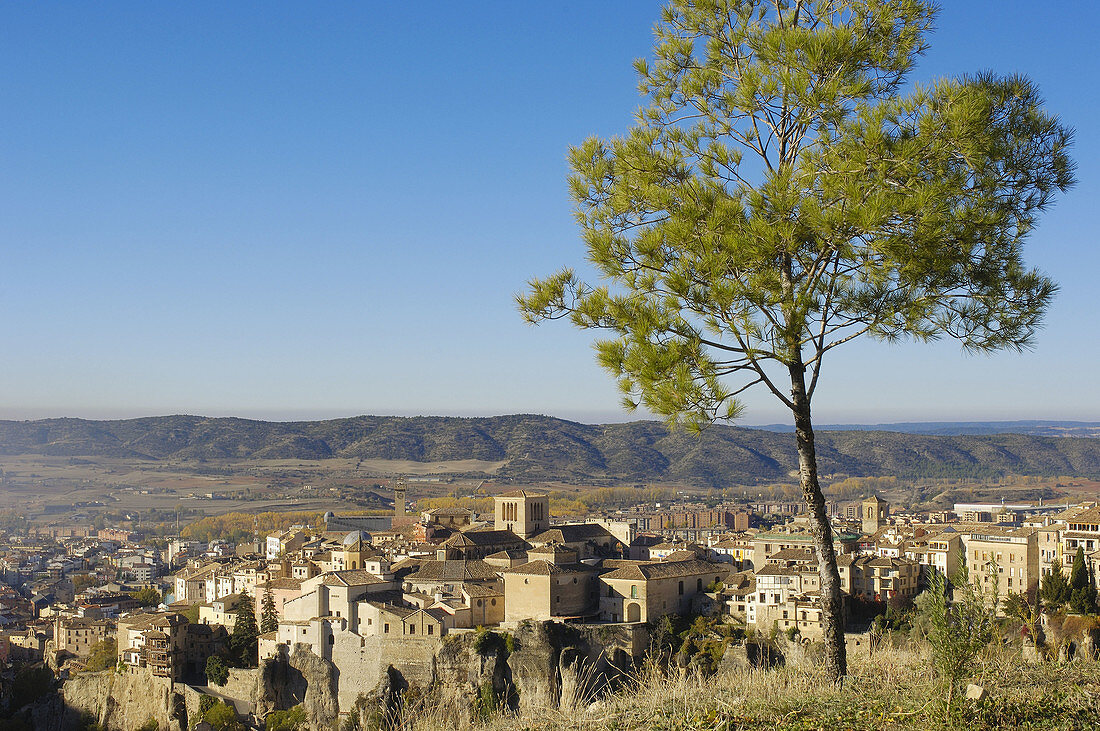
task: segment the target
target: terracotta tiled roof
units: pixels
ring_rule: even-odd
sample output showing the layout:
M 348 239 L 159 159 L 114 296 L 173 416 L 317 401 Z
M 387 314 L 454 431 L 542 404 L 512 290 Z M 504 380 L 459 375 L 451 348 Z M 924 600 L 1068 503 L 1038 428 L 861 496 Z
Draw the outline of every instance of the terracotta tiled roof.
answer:
M 520 544 L 524 541 L 511 531 L 505 530 L 471 530 L 456 534 L 444 542 L 444 546 L 450 547 L 473 546 L 485 546 L 515 544 Z
M 443 561 L 424 561 L 416 572 L 407 576 L 405 580 L 410 582 L 421 581 L 482 581 L 498 579 L 498 569 L 482 560 L 445 560 Z
M 556 564 L 540 559 L 507 569 L 503 569 L 501 573 L 515 575 L 540 575 L 545 576 L 563 574 L 578 574 L 595 572 L 592 568 L 580 564 L 568 565 Z
M 580 524 L 569 524 L 554 526 L 538 534 L 531 539 L 531 543 L 573 543 L 598 539 L 615 538 L 603 525 L 592 523 L 582 523 Z
M 367 571 L 361 570 L 346 570 L 331 572 L 324 575 L 323 584 L 330 586 L 360 586 L 374 584 L 383 583 L 385 580 Z
M 728 567 L 699 560 L 684 561 L 663 563 L 650 563 L 624 567 L 603 575 L 603 579 L 641 579 L 646 580 L 701 575 L 716 573 L 728 573 Z

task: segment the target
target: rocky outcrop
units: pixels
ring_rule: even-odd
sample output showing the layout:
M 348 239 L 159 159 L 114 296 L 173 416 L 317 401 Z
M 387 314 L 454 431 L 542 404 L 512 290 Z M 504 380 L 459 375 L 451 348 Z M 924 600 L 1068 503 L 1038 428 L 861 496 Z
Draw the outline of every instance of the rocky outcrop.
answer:
M 648 641 L 640 627 L 592 627 L 535 621 L 522 623 L 513 630 L 449 635 L 426 665 L 420 655 L 409 655 L 409 668 L 403 669 L 398 661 L 384 667 L 376 684 L 342 709 L 358 717 L 362 727 L 399 728 L 404 705 L 408 700 L 445 706 L 455 715 L 481 714 L 503 710 L 529 710 L 551 707 L 568 709 L 582 706 L 623 684 L 633 671 Z M 82 715 L 113 731 L 129 731 L 154 718 L 161 730 L 186 731 L 189 715 L 197 711 L 200 692 L 141 670 L 81 674 L 67 681 L 52 703 L 41 704 L 32 726 L 50 731 L 78 731 Z M 308 724 L 303 731 L 327 731 L 339 727 L 341 671 L 335 664 L 314 654 L 309 645 L 298 645 L 262 662 L 255 671 L 236 671 L 234 682 L 222 688 L 227 695 L 250 702 L 256 722 L 261 723 L 270 712 L 302 706 Z M 360 685 L 369 679 L 347 677 L 344 681 Z M 243 689 L 250 677 L 255 678 L 250 692 Z
M 337 726 L 339 708 L 337 699 L 338 685 L 338 670 L 332 663 L 314 654 L 308 645 L 296 644 L 291 652 L 284 650 L 277 657 L 263 660 L 258 668 L 255 691 L 252 698 L 254 713 L 258 719 L 263 719 L 270 711 L 286 710 L 298 704 L 303 705 L 311 731 L 327 731 Z
M 640 656 L 637 629 L 604 627 L 596 628 L 552 622 L 522 622 L 512 633 L 495 633 L 467 635 L 452 639 L 440 655 L 437 668 L 439 683 L 453 687 L 464 687 L 474 706 L 490 695 L 502 707 L 512 709 L 569 708 L 586 703 L 623 683 L 634 669 L 635 662 Z
M 184 731 L 187 727 L 186 707 L 181 686 L 177 687 L 168 679 L 154 676 L 146 668 L 127 670 L 121 673 L 111 670 L 94 673 L 80 673 L 67 680 L 61 688 L 60 694 L 32 710 L 34 728 L 52 731 L 74 731 L 82 726 L 82 718 L 95 720 L 102 728 L 112 731 L 130 731 L 155 718 L 159 728 L 171 731 Z
M 1100 621 L 1095 617 L 1068 614 L 1060 613 L 1044 613 L 1041 618 L 1041 625 L 1046 641 L 1044 649 L 1046 656 L 1062 662 L 1074 660 L 1096 660 L 1100 654 Z

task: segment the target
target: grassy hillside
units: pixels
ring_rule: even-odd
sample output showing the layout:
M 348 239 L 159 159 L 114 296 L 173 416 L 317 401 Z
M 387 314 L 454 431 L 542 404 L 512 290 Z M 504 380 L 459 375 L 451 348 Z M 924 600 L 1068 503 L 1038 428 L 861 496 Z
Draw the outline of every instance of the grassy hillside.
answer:
M 154 460 L 284 459 L 324 459 L 333 457 L 431 462 L 467 459 L 507 462 L 496 478 L 521 480 L 612 481 L 681 481 L 712 485 L 743 484 L 782 479 L 797 467 L 792 435 L 716 424 L 698 437 L 679 431 L 670 432 L 661 422 L 588 425 L 543 416 L 512 415 L 486 418 L 419 417 L 362 417 L 310 422 L 269 422 L 243 419 L 172 416 L 110 421 L 63 419 L 0 423 L 0 454 L 39 454 L 55 456 L 99 456 Z M 865 476 L 894 475 L 901 477 L 986 477 L 1006 474 L 1100 476 L 1100 439 L 1011 434 L 939 436 L 876 431 L 822 431 L 817 439 L 821 472 Z
M 418 709 L 405 727 L 419 731 L 464 727 L 494 731 L 523 728 L 532 731 L 599 729 L 636 730 L 807 731 L 825 729 L 888 729 L 920 731 L 947 729 L 990 731 L 998 729 L 1095 729 L 1100 727 L 1100 675 L 1095 661 L 1025 665 L 1016 654 L 994 651 L 983 658 L 973 679 L 990 694 L 982 703 L 959 699 L 949 714 L 945 707 L 943 689 L 930 671 L 926 657 L 917 649 L 882 649 L 869 658 L 865 653 L 850 658 L 850 675 L 841 687 L 832 686 L 813 664 L 765 670 L 732 669 L 707 678 L 689 673 L 678 677 L 652 673 L 639 676 L 634 690 L 611 696 L 592 705 L 569 708 L 546 708 L 490 718 L 480 724 L 464 725 L 453 720 L 460 711 L 446 706 Z

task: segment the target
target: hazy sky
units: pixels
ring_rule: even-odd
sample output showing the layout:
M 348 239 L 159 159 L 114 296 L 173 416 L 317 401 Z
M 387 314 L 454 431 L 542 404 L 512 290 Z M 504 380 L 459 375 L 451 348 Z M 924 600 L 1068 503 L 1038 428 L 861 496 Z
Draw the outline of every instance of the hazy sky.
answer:
M 534 329 L 524 325 L 511 300 L 526 280 L 584 260 L 566 188 L 566 150 L 589 136 L 622 133 L 639 103 L 630 61 L 649 54 L 659 3 L 646 1 L 509 2 L 3 3 L 0 11 L 0 419 L 57 416 L 112 417 L 172 413 L 298 418 L 359 414 L 483 414 L 534 412 L 592 421 L 624 419 L 613 381 L 595 365 L 588 334 L 557 322 Z M 827 363 L 814 406 L 817 422 L 1039 418 L 1100 420 L 1096 281 L 1100 259 L 1094 239 L 1100 123 L 1097 2 L 950 2 L 914 81 L 981 70 L 1027 73 L 1040 84 L 1050 109 L 1076 128 L 1080 183 L 1044 217 L 1027 256 L 1063 287 L 1032 353 L 968 357 L 954 344 L 892 346 L 866 341 L 843 348 Z M 749 393 L 745 424 L 788 420 L 769 393 Z

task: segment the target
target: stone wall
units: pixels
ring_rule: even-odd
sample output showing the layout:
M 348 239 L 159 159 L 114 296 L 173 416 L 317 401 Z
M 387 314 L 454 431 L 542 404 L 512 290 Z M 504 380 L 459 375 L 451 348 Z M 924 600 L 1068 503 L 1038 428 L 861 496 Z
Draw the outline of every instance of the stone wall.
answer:
M 368 636 L 364 637 L 353 633 L 336 633 L 331 651 L 333 663 L 338 669 L 337 678 L 339 707 L 343 711 L 350 709 L 360 694 L 374 690 L 389 665 L 399 671 L 406 681 L 427 688 L 436 678 L 436 658 L 444 641 L 440 638 L 426 638 Z
M 223 686 L 213 688 L 219 693 L 235 700 L 247 701 L 251 703 L 257 683 L 258 669 L 248 669 L 230 668 L 227 683 Z

